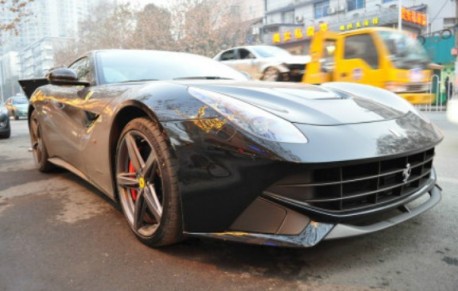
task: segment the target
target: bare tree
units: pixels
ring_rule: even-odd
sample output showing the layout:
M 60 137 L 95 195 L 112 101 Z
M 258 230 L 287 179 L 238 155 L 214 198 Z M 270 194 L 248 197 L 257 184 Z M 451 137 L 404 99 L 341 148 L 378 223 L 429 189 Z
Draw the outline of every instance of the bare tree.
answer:
M 129 4 L 118 5 L 113 9 L 110 5 L 105 3 L 97 7 L 95 14 L 91 17 L 81 24 L 81 29 L 79 39 L 81 45 L 84 50 L 95 49 L 118 48 L 130 48 L 131 46 L 130 40 L 135 28 L 135 24 L 134 13 Z
M 125 4 L 114 7 L 107 3 L 102 3 L 96 7 L 90 17 L 81 23 L 79 34 L 75 39 L 69 41 L 65 47 L 54 54 L 54 59 L 56 66 L 65 65 L 79 56 L 90 50 L 100 49 L 121 48 L 133 48 L 131 37 L 135 30 L 134 12 L 131 8 L 129 4 Z
M 91 17 L 82 23 L 79 35 L 64 49 L 56 53 L 55 60 L 57 64 L 66 64 L 77 56 L 89 50 L 95 49 L 118 48 L 130 48 L 184 51 L 209 56 L 213 56 L 222 49 L 244 43 L 248 25 L 241 22 L 237 10 L 221 1 L 203 0 L 180 0 L 168 9 L 158 7 L 152 4 L 148 5 L 141 11 L 135 12 L 130 5 L 126 4 L 115 7 L 105 4 L 100 5 L 96 8 Z
M 220 50 L 225 48 L 243 44 L 250 24 L 241 22 L 240 13 L 237 6 L 231 6 L 222 1 L 218 2 L 207 0 L 185 0 L 179 4 L 187 9 L 182 14 L 183 19 L 179 28 L 181 31 L 179 41 L 181 50 L 193 53 L 209 56 L 213 56 Z
M 3 22 L 0 22 L 0 35 L 2 31 L 12 31 L 17 34 L 17 25 L 27 16 L 31 14 L 27 9 L 27 5 L 34 0 L 0 0 L 0 14 L 4 17 Z
M 137 14 L 136 19 L 137 19 L 135 32 L 132 36 L 132 42 L 136 48 L 146 49 L 169 50 L 173 50 L 175 46 L 171 31 L 172 31 L 171 13 L 167 10 L 156 6 L 152 4 L 150 4 Z

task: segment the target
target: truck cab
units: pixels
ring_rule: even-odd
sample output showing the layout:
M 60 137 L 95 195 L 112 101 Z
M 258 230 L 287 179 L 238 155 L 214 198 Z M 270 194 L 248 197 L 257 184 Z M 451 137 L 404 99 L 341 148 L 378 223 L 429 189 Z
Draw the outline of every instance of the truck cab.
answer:
M 401 31 L 388 28 L 364 28 L 357 30 L 341 33 L 326 31 L 317 32 L 312 40 L 310 48 L 311 61 L 308 65 L 303 78 L 303 82 L 315 84 L 332 81 L 354 82 L 383 88 L 392 91 L 414 104 L 431 104 L 434 100 L 434 96 L 430 91 L 431 72 L 428 68 L 430 61 L 423 47 L 413 38 Z

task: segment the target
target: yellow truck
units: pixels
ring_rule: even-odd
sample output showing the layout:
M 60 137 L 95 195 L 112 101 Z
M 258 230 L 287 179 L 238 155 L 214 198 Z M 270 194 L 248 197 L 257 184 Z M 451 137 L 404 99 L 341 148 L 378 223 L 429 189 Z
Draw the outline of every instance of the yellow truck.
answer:
M 317 32 L 311 42 L 310 48 L 311 62 L 307 64 L 305 73 L 303 77 L 303 82 L 317 84 L 332 81 L 354 82 L 383 88 L 394 92 L 414 104 L 431 104 L 435 99 L 430 89 L 432 72 L 429 68 L 430 60 L 420 43 L 404 32 L 388 28 L 375 28 L 371 27 L 340 33 L 325 31 Z

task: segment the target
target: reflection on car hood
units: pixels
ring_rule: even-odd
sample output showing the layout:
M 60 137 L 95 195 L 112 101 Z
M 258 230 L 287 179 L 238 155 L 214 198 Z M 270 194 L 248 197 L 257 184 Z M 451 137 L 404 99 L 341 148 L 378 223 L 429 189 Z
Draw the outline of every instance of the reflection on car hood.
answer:
M 373 122 L 398 118 L 404 115 L 409 111 L 410 107 L 394 108 L 386 104 L 383 104 L 367 96 L 355 95 L 343 95 L 322 87 L 302 84 L 259 82 L 245 82 L 241 83 L 231 82 L 222 82 L 215 84 L 196 83 L 187 85 L 193 86 L 227 95 L 259 107 L 291 122 L 297 123 L 321 125 L 332 125 Z

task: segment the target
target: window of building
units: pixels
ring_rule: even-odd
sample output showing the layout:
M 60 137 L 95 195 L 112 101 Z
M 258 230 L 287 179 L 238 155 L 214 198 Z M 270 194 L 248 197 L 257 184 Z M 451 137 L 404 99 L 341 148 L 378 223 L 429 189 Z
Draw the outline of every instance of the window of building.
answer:
M 365 8 L 365 0 L 347 0 L 347 11 L 351 11 L 353 10 Z
M 444 18 L 443 21 L 443 27 L 446 28 L 453 28 L 455 26 L 456 22 L 456 18 L 455 17 L 452 17 L 448 18 Z
M 375 44 L 372 38 L 369 34 L 362 34 L 358 35 L 350 36 L 345 39 L 344 52 L 344 59 L 351 59 L 358 58 L 364 60 L 367 64 L 373 68 L 379 68 L 379 59 Z
M 325 0 L 315 3 L 314 4 L 314 16 L 315 18 L 319 18 L 324 17 L 328 15 L 329 4 L 329 0 Z
M 288 23 L 286 24 L 294 23 L 294 10 L 290 10 L 292 11 L 287 11 L 282 13 L 282 23 Z
M 294 4 L 294 0 L 266 0 L 266 10 L 269 11 L 270 11 L 281 8 L 286 7 L 289 5 Z

